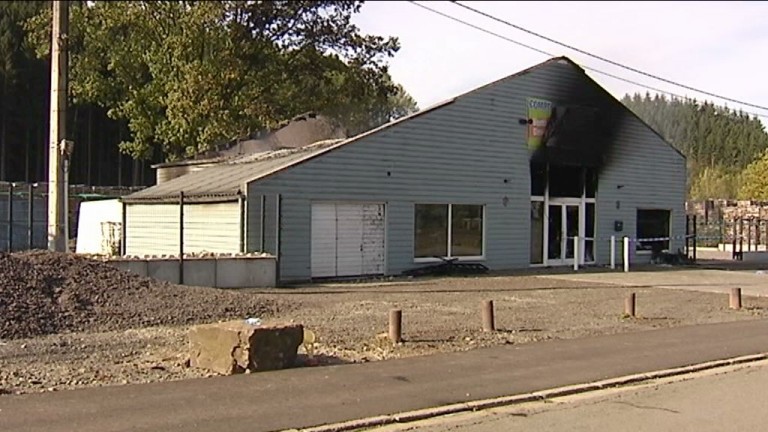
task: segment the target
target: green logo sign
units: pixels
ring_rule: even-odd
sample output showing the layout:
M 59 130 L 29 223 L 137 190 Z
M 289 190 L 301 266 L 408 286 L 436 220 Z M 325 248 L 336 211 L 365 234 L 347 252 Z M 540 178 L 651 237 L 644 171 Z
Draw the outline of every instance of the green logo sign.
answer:
M 552 103 L 546 100 L 531 98 L 527 98 L 528 110 L 528 124 L 527 141 L 529 151 L 534 152 L 540 148 L 542 144 L 544 134 L 549 120 L 552 114 Z

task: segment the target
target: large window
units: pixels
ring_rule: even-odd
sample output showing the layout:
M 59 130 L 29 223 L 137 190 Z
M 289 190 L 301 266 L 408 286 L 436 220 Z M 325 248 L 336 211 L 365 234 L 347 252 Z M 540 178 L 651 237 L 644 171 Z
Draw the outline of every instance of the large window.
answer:
M 645 210 L 637 209 L 637 243 L 636 250 L 641 251 L 651 251 L 655 252 L 668 251 L 670 246 L 669 240 L 670 232 L 670 216 L 671 212 L 668 210 Z M 656 240 L 662 238 L 664 240 Z
M 483 241 L 484 207 L 479 205 L 420 204 L 415 204 L 415 227 L 414 258 L 452 257 L 483 257 Z

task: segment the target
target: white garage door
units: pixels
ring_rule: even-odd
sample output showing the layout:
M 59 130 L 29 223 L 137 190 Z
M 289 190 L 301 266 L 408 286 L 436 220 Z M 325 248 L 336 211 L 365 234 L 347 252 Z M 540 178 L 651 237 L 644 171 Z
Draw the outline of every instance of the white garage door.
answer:
M 311 243 L 311 277 L 328 277 L 384 274 L 384 204 L 313 203 L 312 208 Z

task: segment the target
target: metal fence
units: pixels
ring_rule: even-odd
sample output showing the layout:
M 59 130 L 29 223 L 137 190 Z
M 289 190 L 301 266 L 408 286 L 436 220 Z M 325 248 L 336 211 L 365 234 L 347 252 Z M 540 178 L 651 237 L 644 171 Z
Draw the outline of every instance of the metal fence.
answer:
M 0 251 L 19 251 L 31 249 L 46 249 L 48 245 L 47 236 L 47 228 L 48 188 L 46 183 L 31 183 L 23 184 L 7 182 L 0 182 Z M 75 239 L 78 235 L 78 224 L 80 204 L 85 201 L 89 201 L 120 197 L 143 188 L 70 185 L 67 218 L 70 250 L 74 250 Z
M 43 248 L 47 248 L 47 195 L 36 190 L 35 185 L 30 185 L 20 188 L 10 185 L 4 193 L 0 193 L 0 229 L 0 249 L 7 251 L 16 251 Z
M 689 218 L 689 225 L 695 235 L 699 247 L 716 247 L 722 250 L 727 250 L 739 252 L 762 251 L 768 250 L 768 219 L 755 217 L 736 218 L 731 220 L 722 218 L 705 220 L 692 214 Z

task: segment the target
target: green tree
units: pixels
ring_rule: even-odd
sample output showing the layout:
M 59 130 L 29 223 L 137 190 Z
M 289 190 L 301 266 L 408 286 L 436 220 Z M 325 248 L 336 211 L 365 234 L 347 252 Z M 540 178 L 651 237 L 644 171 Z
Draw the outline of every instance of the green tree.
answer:
M 24 166 L 24 156 L 29 154 L 30 139 L 26 138 L 38 124 L 46 124 L 45 110 L 46 102 L 44 89 L 47 85 L 46 66 L 44 62 L 37 59 L 33 51 L 25 42 L 24 22 L 38 14 L 46 3 L 41 1 L 9 1 L 0 3 L 0 179 L 9 180 L 8 169 L 14 165 Z M 25 143 L 25 149 L 21 148 L 21 143 Z
M 71 90 L 75 103 L 93 103 L 106 108 L 111 118 L 127 122 L 131 137 L 121 143 L 121 149 L 136 158 L 149 158 L 159 146 L 166 159 L 172 160 L 204 152 L 217 143 L 231 140 L 309 110 L 326 113 L 342 121 L 349 120 L 348 128 L 357 132 L 374 126 L 376 122 L 416 109 L 414 104 L 392 106 L 401 89 L 389 80 L 386 61 L 400 48 L 396 39 L 363 34 L 349 21 L 362 5 L 360 1 L 219 1 L 203 2 L 187 1 L 153 2 L 96 1 L 81 3 L 71 11 Z M 40 55 L 47 55 L 50 13 L 46 11 L 29 22 L 32 40 Z
M 691 199 L 698 200 L 703 200 L 713 198 L 731 198 L 735 197 L 738 189 L 740 177 L 738 172 L 730 172 L 721 166 L 707 166 L 697 171 L 691 178 L 690 192 L 689 195 Z
M 766 151 L 756 160 L 746 167 L 742 173 L 741 186 L 738 192 L 739 199 L 764 200 L 768 200 L 768 151 Z

